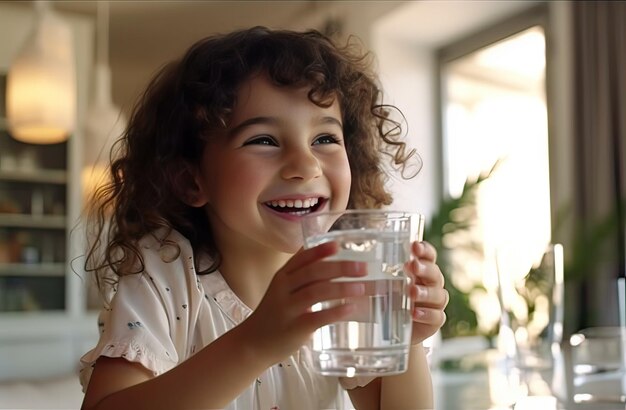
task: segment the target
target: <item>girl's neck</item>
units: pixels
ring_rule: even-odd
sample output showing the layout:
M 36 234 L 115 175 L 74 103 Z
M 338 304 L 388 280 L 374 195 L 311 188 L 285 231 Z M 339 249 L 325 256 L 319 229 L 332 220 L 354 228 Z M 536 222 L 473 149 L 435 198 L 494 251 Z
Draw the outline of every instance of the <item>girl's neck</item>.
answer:
M 252 309 L 256 308 L 260 302 L 276 272 L 283 266 L 292 255 L 278 252 L 267 249 L 246 250 L 238 249 L 222 252 L 222 262 L 219 269 L 221 274 L 229 286 L 242 302 Z

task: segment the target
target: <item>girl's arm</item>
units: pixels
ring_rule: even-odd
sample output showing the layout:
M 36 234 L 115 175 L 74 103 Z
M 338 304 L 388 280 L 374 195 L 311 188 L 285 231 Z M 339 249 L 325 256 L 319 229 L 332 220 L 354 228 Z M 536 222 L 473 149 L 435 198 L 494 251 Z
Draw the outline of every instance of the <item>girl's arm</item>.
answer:
M 382 378 L 381 395 L 380 399 L 381 409 L 413 410 L 422 409 L 433 409 L 433 387 L 429 367 L 424 350 L 421 344 L 413 345 L 409 358 L 410 359 L 408 371 L 399 375 L 384 377 Z
M 195 408 L 212 409 L 223 408 L 234 400 L 261 374 L 269 367 L 293 353 L 308 340 L 313 331 L 323 325 L 340 321 L 352 312 L 354 306 L 347 304 L 313 313 L 309 307 L 323 300 L 351 298 L 364 295 L 364 286 L 348 281 L 340 282 L 332 280 L 341 277 L 363 277 L 366 273 L 365 264 L 360 262 L 328 261 L 323 260 L 337 253 L 338 245 L 330 242 L 295 254 L 274 276 L 263 298 L 253 313 L 238 326 L 223 335 L 191 357 L 164 374 L 155 377 L 143 367 L 120 358 L 102 358 L 98 360 L 92 374 L 83 404 L 84 409 L 148 408 L 152 409 Z
M 252 340 L 245 335 L 245 327 L 238 326 L 222 336 L 188 360 L 156 378 L 141 365 L 118 358 L 101 357 L 97 362 L 90 380 L 83 404 L 83 409 L 110 409 L 125 408 L 142 409 L 207 408 L 223 408 L 254 381 L 256 377 L 272 364 L 264 362 L 256 352 Z

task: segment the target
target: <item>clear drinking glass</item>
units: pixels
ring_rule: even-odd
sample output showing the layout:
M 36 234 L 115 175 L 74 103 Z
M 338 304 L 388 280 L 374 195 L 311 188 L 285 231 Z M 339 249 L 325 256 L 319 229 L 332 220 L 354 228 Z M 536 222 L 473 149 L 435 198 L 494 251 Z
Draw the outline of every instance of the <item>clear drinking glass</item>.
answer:
M 546 250 L 539 264 L 531 269 L 525 277 L 515 280 L 507 276 L 507 272 L 500 268 L 501 261 L 498 262 L 498 293 L 501 309 L 500 332 L 499 336 L 501 345 L 507 357 L 515 367 L 522 369 L 547 369 L 552 368 L 554 351 L 562 341 L 563 323 L 564 272 L 563 259 L 563 247 L 559 244 L 550 244 Z
M 573 380 L 572 384 L 573 388 L 572 397 L 574 403 L 621 403 L 622 409 L 626 404 L 626 370 L 623 364 L 626 347 L 621 328 L 617 326 L 610 327 L 592 327 L 581 330 L 570 337 L 571 360 Z
M 340 212 L 321 213 L 304 217 L 302 224 L 305 246 L 309 248 L 331 241 L 339 242 L 340 250 L 331 260 L 355 261 L 367 262 L 367 277 L 336 279 L 343 281 L 358 281 L 364 283 L 366 291 L 364 296 L 352 298 L 357 308 L 351 316 L 344 321 L 324 326 L 314 332 L 312 344 L 314 366 L 319 373 L 326 375 L 350 377 L 357 376 L 376 376 L 403 373 L 407 367 L 412 325 L 410 296 L 408 290 L 409 279 L 404 271 L 404 264 L 411 259 L 410 240 L 420 240 L 423 227 L 423 217 L 415 213 L 375 210 L 348 210 Z M 343 300 L 331 300 L 314 305 L 312 310 L 321 310 L 347 302 Z

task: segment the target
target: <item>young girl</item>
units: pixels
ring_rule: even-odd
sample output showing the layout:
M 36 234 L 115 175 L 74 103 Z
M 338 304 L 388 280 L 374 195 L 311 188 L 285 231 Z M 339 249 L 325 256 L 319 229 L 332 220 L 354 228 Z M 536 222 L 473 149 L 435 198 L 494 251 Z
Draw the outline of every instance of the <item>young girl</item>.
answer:
M 366 58 L 348 47 L 339 49 L 318 32 L 274 31 L 259 27 L 204 39 L 192 46 L 182 59 L 162 69 L 139 100 L 111 167 L 112 182 L 97 193 L 93 217 L 96 239 L 88 254 L 86 268 L 94 272 L 106 303 L 99 322 L 101 333 L 98 345 L 82 358 L 81 382 L 86 390 L 83 409 L 97 409 L 329 409 L 344 408 L 342 389 L 346 389 L 356 409 L 416 409 L 433 407 L 430 377 L 421 342 L 442 326 L 447 297 L 433 247 L 425 243 L 412 243 L 413 260 L 405 267 L 414 280 L 411 290 L 414 306 L 413 345 L 408 372 L 400 375 L 368 379 L 323 377 L 312 371 L 307 343 L 315 328 L 346 318 L 353 306 L 346 304 L 315 313 L 309 308 L 317 302 L 361 295 L 364 289 L 356 283 L 332 281 L 339 277 L 360 277 L 366 273 L 363 263 L 324 260 L 338 251 L 335 242 L 302 251 L 300 220 L 306 214 L 350 208 L 379 208 L 392 202 L 384 188 L 383 153 L 402 168 L 412 154 L 398 138 L 398 129 L 379 100 L 381 95 Z

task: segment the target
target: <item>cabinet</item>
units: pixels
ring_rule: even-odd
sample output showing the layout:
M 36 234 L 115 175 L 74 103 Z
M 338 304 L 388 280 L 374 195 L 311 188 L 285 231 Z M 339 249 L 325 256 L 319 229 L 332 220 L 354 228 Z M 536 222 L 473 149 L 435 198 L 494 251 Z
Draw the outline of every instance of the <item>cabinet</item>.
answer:
M 32 145 L 19 142 L 13 139 L 6 129 L 6 121 L 0 115 L 0 312 L 48 311 L 66 309 L 66 287 L 68 226 L 67 209 L 67 142 L 50 145 Z

